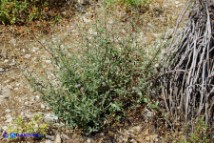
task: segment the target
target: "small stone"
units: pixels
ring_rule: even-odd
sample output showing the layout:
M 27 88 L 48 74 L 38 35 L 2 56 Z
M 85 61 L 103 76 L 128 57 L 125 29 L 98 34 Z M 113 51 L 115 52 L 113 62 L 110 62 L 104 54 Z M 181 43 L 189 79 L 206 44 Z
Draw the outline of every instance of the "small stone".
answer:
M 28 59 L 32 56 L 30 54 L 26 54 L 24 57 L 24 58 Z
M 128 131 L 134 134 L 135 133 L 139 133 L 141 130 L 141 126 L 135 126 L 133 127 Z
M 45 140 L 45 143 L 55 143 L 53 141 L 49 140 Z
M 23 111 L 19 114 L 23 117 L 25 116 L 25 113 Z
M 153 117 L 154 117 L 154 113 L 148 109 L 146 107 L 143 112 L 143 116 L 145 120 L 150 119 Z
M 177 6 L 180 2 L 179 1 L 175 1 L 175 3 Z
M 42 104 L 39 106 L 43 109 L 45 109 L 46 106 L 43 104 Z
M 4 63 L 8 63 L 9 61 L 10 60 L 6 59 L 5 58 Z
M 34 96 L 32 99 L 32 101 L 38 101 L 40 98 L 40 96 L 36 95 L 38 96 Z
M 5 132 L 6 131 L 8 127 L 7 126 L 3 126 L 2 128 Z
M 55 138 L 54 143 L 61 143 L 62 141 L 59 133 L 58 132 Z
M 112 19 L 108 21 L 109 24 L 113 24 L 114 22 Z
M 16 46 L 17 42 L 17 40 L 13 38 L 8 42 L 14 46 Z
M 91 139 L 87 139 L 87 143 L 91 143 L 93 141 Z
M 0 68 L 0 72 L 4 72 L 4 69 L 2 68 Z
M 5 111 L 6 113 L 10 113 L 12 111 L 10 109 L 6 109 Z
M 91 20 L 86 18 L 84 15 L 82 18 L 85 23 L 87 23 L 91 22 Z
M 25 111 L 24 114 L 25 117 L 28 118 L 32 118 L 33 116 L 33 114 L 28 111 Z
M 15 66 L 16 64 L 16 62 L 13 62 L 8 65 L 10 66 Z
M 2 96 L 0 96 L 0 99 L 8 99 L 11 93 L 11 90 L 7 87 L 5 85 L 5 88 L 4 86 L 0 92 L 0 95 L 4 95 Z
M 48 140 L 54 141 L 54 139 L 55 137 L 51 135 L 47 135 L 44 137 Z
M 50 60 L 46 60 L 44 61 L 48 64 L 51 64 L 53 62 Z
M 25 104 L 23 105 L 28 105 L 30 103 L 27 101 L 23 103 Z
M 4 122 L 8 123 L 11 123 L 13 121 L 13 117 L 12 116 L 8 114 L 9 115 L 6 115 L 7 120 Z
M 52 113 L 48 113 L 44 115 L 44 118 L 45 122 L 54 122 L 58 120 L 58 117 Z
M 67 140 L 72 139 L 67 135 L 62 133 L 61 136 L 62 140 Z
M 33 52 L 37 52 L 39 49 L 40 48 L 34 47 L 32 49 Z

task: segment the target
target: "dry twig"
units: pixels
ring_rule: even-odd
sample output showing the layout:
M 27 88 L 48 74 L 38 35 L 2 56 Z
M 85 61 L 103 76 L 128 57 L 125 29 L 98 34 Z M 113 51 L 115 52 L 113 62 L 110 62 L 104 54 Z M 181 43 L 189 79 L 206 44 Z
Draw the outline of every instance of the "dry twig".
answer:
M 169 61 L 170 65 L 166 70 L 165 68 L 166 73 L 161 78 L 162 92 L 162 96 L 165 102 L 166 108 L 172 117 L 176 120 L 182 121 L 184 119 L 191 123 L 195 121 L 198 117 L 203 116 L 207 124 L 212 124 L 214 113 L 214 3 L 210 0 L 197 0 L 192 3 L 191 11 L 189 15 L 188 22 L 181 33 L 178 35 L 173 35 L 176 39 L 169 49 L 171 51 Z

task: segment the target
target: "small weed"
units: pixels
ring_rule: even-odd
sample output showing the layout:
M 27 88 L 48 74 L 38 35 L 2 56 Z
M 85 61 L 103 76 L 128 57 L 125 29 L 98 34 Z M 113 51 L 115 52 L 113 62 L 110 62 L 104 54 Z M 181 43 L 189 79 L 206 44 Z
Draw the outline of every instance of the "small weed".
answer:
M 106 2 L 107 6 L 111 6 L 110 7 L 114 5 L 118 5 L 125 6 L 127 10 L 133 9 L 131 10 L 135 9 L 139 11 L 142 11 L 142 9 L 147 9 L 149 5 L 152 1 L 153 0 L 107 0 Z
M 21 135 L 25 135 L 26 137 L 30 137 L 31 134 L 31 137 L 36 137 L 36 135 L 41 138 L 45 136 L 47 132 L 48 126 L 49 128 L 48 124 L 44 123 L 42 120 L 43 115 L 36 115 L 29 121 L 24 120 L 21 116 L 20 116 L 10 124 L 7 130 L 4 134 L 5 138 L 9 140 L 16 140 L 16 139 L 24 137 L 24 136 Z M 26 136 L 27 135 L 29 136 Z

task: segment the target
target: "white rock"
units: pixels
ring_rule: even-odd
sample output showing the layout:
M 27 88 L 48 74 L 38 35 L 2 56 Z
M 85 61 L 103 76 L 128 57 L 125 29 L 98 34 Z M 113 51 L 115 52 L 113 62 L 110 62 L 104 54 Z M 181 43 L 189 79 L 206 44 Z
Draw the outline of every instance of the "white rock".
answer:
M 62 141 L 59 133 L 58 132 L 55 138 L 54 143 L 61 143 Z
M 33 96 L 31 100 L 32 101 L 38 101 L 40 98 L 40 96 L 36 95 L 38 96 Z
M 6 113 L 10 113 L 12 111 L 10 109 L 6 109 L 5 111 Z
M 54 139 L 55 137 L 51 135 L 46 135 L 45 137 L 47 140 L 54 141 Z
M 24 58 L 28 59 L 32 56 L 30 54 L 26 54 L 24 57 Z
M 48 114 L 44 114 L 44 120 L 47 122 L 54 122 L 58 120 L 58 117 L 52 113 L 46 113 Z
M 13 46 L 16 46 L 17 42 L 17 40 L 13 38 L 8 42 L 11 44 L 13 44 Z
M 0 68 L 0 72 L 4 72 L 4 69 L 2 68 Z
M 84 15 L 82 18 L 85 23 L 87 23 L 91 22 L 91 20 L 86 18 Z
M 32 118 L 34 115 L 28 111 L 24 111 L 24 116 L 27 118 Z
M 46 106 L 43 104 L 42 104 L 39 106 L 43 109 L 45 109 Z
M 40 49 L 37 47 L 33 47 L 32 50 L 34 52 L 36 52 Z
M 7 59 L 3 61 L 5 62 L 3 63 L 6 63 L 10 61 Z
M 109 24 L 113 24 L 114 23 L 113 19 L 112 19 L 108 21 Z
M 14 60 L 13 62 L 8 65 L 11 66 L 15 66 L 16 64 L 16 62 Z
M 67 140 L 72 139 L 67 135 L 62 133 L 61 136 L 62 140 Z
M 88 138 L 86 142 L 89 143 L 93 142 L 92 141 L 92 140 Z
M 53 62 L 50 60 L 45 60 L 46 63 L 51 64 Z
M 28 105 L 30 103 L 27 101 L 23 103 L 25 104 L 23 105 Z
M 10 94 L 11 94 L 11 90 L 7 87 L 5 87 L 7 86 L 3 87 L 0 93 L 0 95 L 4 95 L 2 96 L 0 96 L 0 99 L 4 99 L 9 98 Z
M 175 1 L 175 3 L 177 6 L 180 2 L 179 1 Z
M 20 114 L 22 117 L 25 117 L 25 114 L 22 110 Z
M 8 127 L 7 126 L 3 126 L 2 128 L 5 132 L 6 131 Z
M 13 121 L 13 117 L 9 114 L 7 115 L 6 116 L 7 120 L 5 122 L 7 123 L 11 123 Z
M 45 143 L 54 143 L 54 142 L 50 140 L 46 140 Z

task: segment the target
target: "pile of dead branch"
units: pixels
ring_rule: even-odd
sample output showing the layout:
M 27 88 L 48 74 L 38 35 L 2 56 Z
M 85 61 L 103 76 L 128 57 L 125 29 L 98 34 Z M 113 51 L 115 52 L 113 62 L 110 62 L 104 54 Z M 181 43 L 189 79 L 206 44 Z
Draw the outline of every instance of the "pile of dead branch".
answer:
M 213 125 L 214 117 L 214 4 L 212 0 L 197 0 L 192 2 L 190 6 L 191 9 L 189 15 L 186 26 L 183 29 L 179 34 L 173 34 L 174 40 L 169 47 L 170 54 L 168 60 L 169 66 L 165 70 L 163 76 L 161 76 L 161 95 L 165 104 L 166 109 L 169 114 L 168 116 L 175 121 L 184 121 L 191 124 L 196 121 L 201 116 L 208 125 Z

